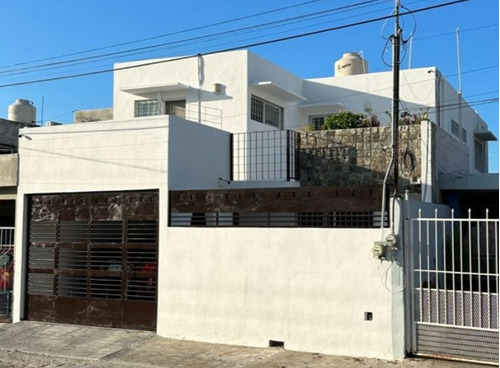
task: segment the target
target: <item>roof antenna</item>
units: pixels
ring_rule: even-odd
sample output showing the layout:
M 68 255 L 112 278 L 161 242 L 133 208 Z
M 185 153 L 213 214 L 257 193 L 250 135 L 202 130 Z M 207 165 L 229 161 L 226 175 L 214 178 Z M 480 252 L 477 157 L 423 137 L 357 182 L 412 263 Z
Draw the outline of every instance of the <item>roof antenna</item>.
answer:
M 460 32 L 459 27 L 457 27 L 456 32 L 457 52 L 457 56 L 458 76 L 458 92 L 461 96 L 462 92 L 461 73 L 461 67 L 460 48 Z
M 411 69 L 412 52 L 413 36 L 413 35 L 411 35 L 409 42 L 410 43 L 409 50 L 409 56 L 408 65 L 408 69 Z

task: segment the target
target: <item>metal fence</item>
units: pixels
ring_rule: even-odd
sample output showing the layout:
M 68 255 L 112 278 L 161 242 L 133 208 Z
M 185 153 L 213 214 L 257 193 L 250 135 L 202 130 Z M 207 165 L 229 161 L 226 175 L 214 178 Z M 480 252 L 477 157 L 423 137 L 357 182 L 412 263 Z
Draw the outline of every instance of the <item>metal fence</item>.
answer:
M 336 228 L 367 228 L 380 227 L 382 220 L 387 227 L 388 221 L 388 213 L 381 214 L 382 191 L 379 186 L 333 187 L 324 187 L 237 189 L 171 191 L 169 202 L 170 207 L 169 222 L 170 226 L 244 227 L 313 227 Z
M 298 132 L 287 130 L 274 130 L 270 131 L 265 131 L 245 133 L 238 133 L 232 134 L 231 149 L 231 180 L 239 181 L 270 180 L 282 180 L 286 181 L 298 179 L 298 153 L 300 141 Z
M 462 219 L 452 217 L 444 219 L 436 217 L 412 219 L 413 253 L 413 273 L 411 282 L 413 283 L 413 318 L 415 336 L 413 350 L 418 354 L 489 363 L 498 363 L 498 346 L 499 318 L 498 310 L 499 280 L 499 256 L 498 219 L 489 219 L 487 214 L 483 219 L 471 218 L 469 210 L 469 217 Z

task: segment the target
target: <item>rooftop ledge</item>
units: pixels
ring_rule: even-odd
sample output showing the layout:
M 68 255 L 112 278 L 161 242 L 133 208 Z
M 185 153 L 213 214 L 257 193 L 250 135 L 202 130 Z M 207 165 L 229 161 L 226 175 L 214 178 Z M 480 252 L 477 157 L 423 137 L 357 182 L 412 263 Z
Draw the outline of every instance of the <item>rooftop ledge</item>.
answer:
M 171 83 L 153 84 L 141 86 L 135 86 L 122 88 L 121 91 L 137 95 L 153 93 L 162 92 L 185 91 L 189 90 L 189 86 L 182 83 L 176 82 Z
M 257 89 L 278 97 L 286 101 L 304 101 L 308 99 L 301 95 L 282 87 L 275 83 L 271 81 L 262 81 L 255 83 L 251 84 L 251 86 Z
M 322 102 L 312 103 L 306 104 L 302 104 L 297 107 L 300 109 L 314 108 L 325 107 L 335 107 L 339 109 L 342 109 L 346 107 L 341 103 L 339 102 L 335 102 L 331 101 L 331 102 L 324 101 Z
M 485 141 L 496 141 L 497 139 L 495 135 L 490 131 L 477 131 L 473 133 L 475 134 L 474 135 L 477 139 Z

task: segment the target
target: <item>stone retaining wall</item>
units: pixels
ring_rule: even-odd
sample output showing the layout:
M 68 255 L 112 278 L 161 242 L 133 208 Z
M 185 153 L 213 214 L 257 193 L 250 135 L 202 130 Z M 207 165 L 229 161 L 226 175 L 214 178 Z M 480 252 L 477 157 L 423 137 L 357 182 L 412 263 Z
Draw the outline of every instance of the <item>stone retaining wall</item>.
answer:
M 391 159 L 392 127 L 371 127 L 365 128 L 314 131 L 301 133 L 301 144 L 299 161 L 300 169 L 300 180 L 302 185 L 314 186 L 331 185 L 353 185 L 382 184 L 386 171 Z M 399 131 L 400 173 L 400 184 L 402 188 L 410 187 L 412 192 L 419 191 L 418 186 L 409 183 L 419 181 L 421 174 L 421 141 L 420 124 L 410 126 L 401 126 Z

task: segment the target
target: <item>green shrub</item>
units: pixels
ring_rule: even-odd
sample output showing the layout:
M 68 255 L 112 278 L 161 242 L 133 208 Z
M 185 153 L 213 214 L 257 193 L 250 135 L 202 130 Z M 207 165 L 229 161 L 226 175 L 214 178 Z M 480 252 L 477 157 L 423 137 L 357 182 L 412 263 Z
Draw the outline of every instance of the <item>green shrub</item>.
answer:
M 326 119 L 325 124 L 326 129 L 332 130 L 337 129 L 344 129 L 364 127 L 368 127 L 372 126 L 370 118 L 366 115 L 361 113 L 355 113 L 348 111 L 342 111 L 330 116 Z

